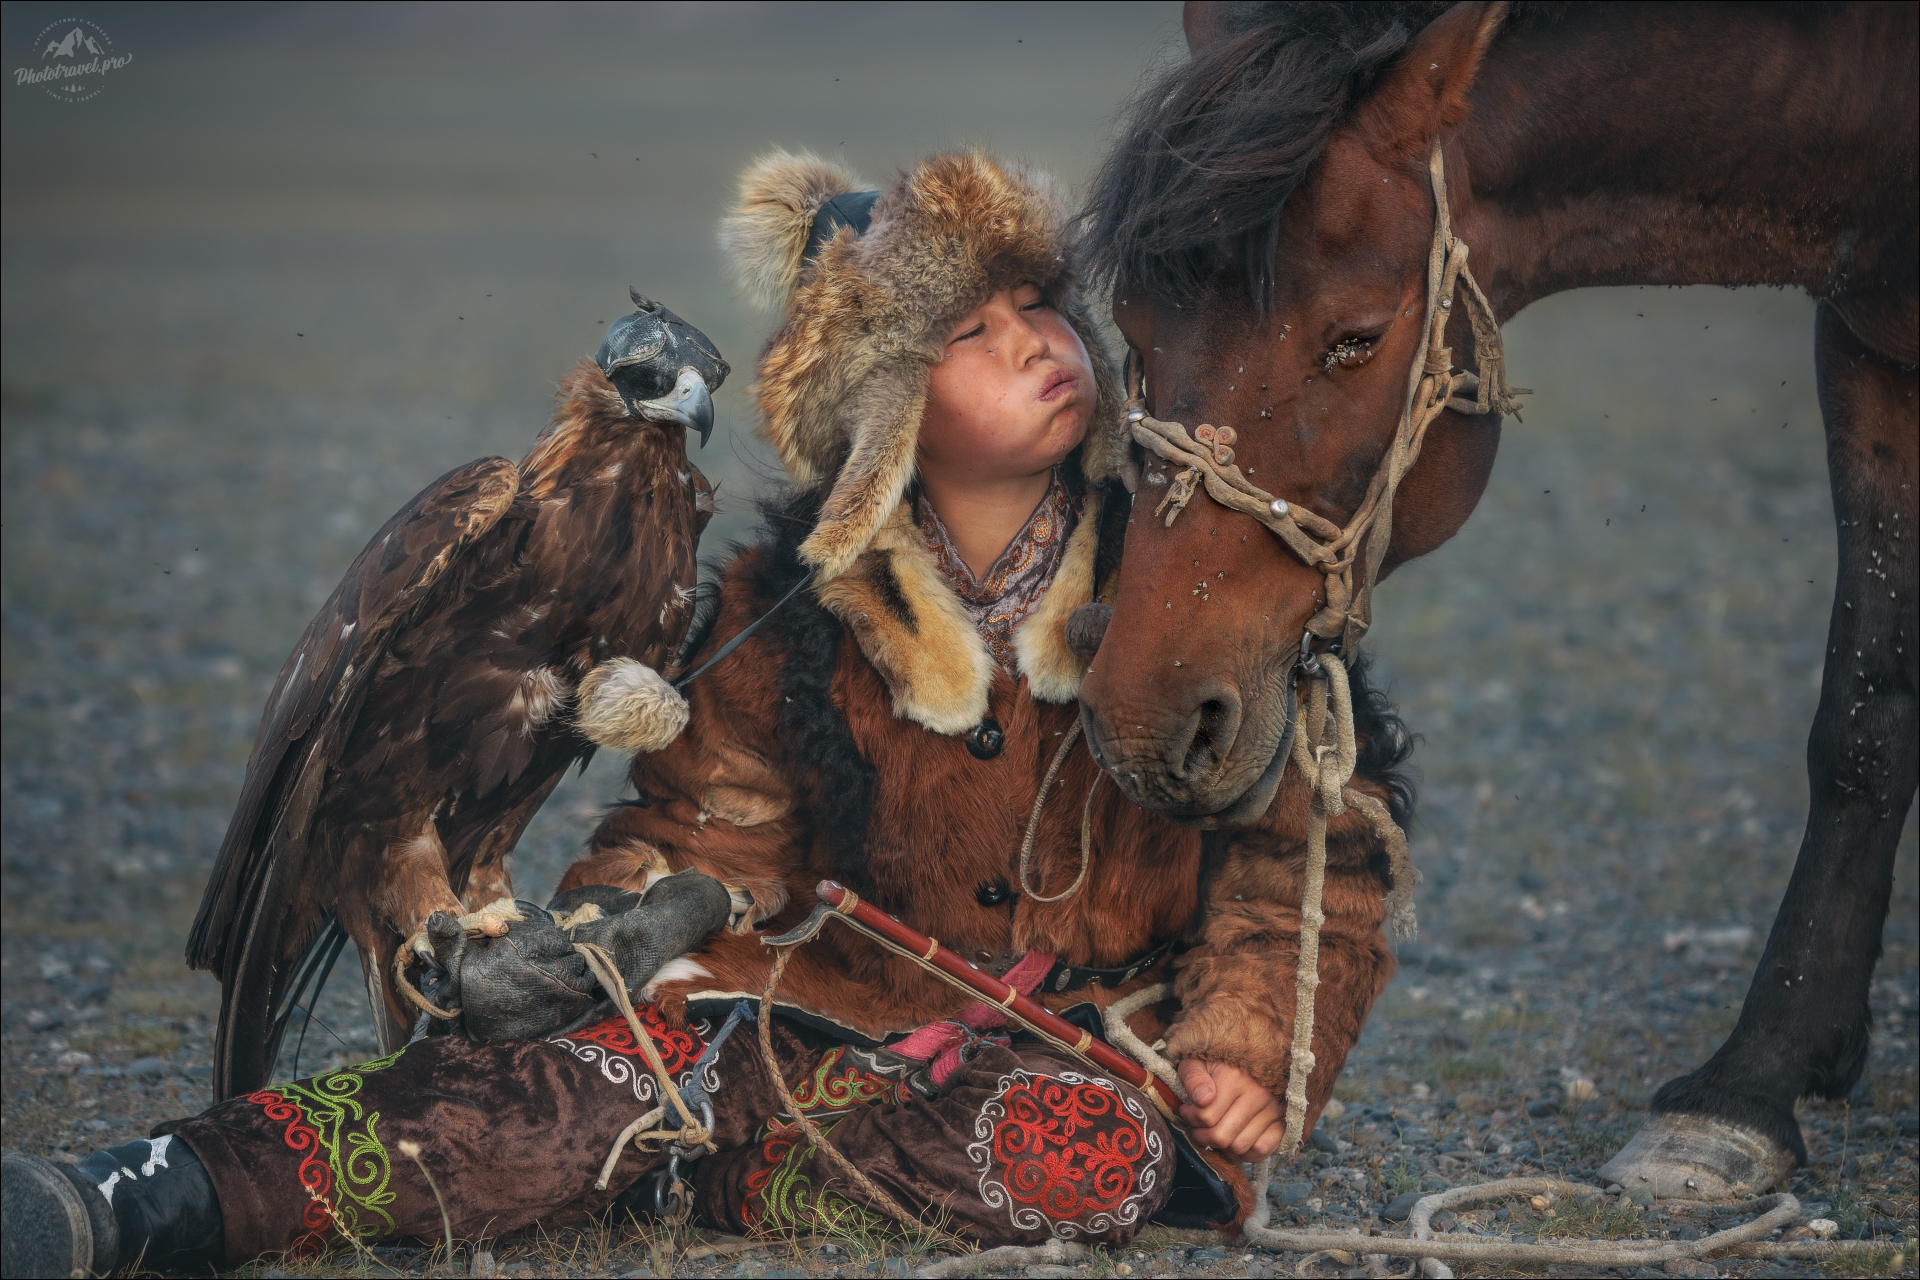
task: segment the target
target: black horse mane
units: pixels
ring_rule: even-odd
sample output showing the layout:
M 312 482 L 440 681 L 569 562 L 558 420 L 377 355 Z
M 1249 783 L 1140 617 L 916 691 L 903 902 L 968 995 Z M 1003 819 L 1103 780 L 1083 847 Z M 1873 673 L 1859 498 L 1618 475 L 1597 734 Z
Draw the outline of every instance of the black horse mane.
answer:
M 1102 165 L 1082 214 L 1089 278 L 1095 284 L 1137 290 L 1160 304 L 1189 303 L 1215 274 L 1238 261 L 1253 309 L 1262 313 L 1270 302 L 1281 209 L 1334 133 L 1416 34 L 1453 6 L 1446 2 L 1242 2 L 1222 5 L 1214 26 L 1221 37 L 1150 85 L 1136 99 L 1120 139 Z M 1556 22 L 1578 13 L 1606 15 L 1611 7 L 1571 0 L 1536 0 L 1512 4 L 1505 31 Z M 1780 5 L 1795 23 L 1811 27 L 1829 16 L 1836 6 L 1822 2 Z
M 1407 764 L 1418 742 L 1392 704 L 1386 692 L 1374 686 L 1370 678 L 1371 655 L 1364 652 L 1356 656 L 1348 673 L 1357 747 L 1355 775 L 1381 783 L 1388 791 L 1387 803 L 1393 820 L 1404 830 L 1409 829 L 1415 811 L 1417 795 L 1416 782 Z
M 1258 308 L 1269 298 L 1280 210 L 1355 104 L 1416 33 L 1449 7 L 1446 3 L 1244 3 L 1228 6 L 1218 23 L 1223 36 L 1148 88 L 1136 102 L 1132 117 L 1097 177 L 1084 214 L 1094 280 L 1174 304 L 1187 302 L 1233 256 L 1243 261 L 1249 294 Z

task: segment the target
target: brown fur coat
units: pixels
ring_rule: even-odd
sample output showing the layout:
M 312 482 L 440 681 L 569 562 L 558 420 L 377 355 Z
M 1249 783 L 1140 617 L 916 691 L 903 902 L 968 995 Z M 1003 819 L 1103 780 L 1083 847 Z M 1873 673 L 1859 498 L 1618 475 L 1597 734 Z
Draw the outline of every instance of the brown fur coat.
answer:
M 1093 797 L 1091 862 L 1086 886 L 1063 903 L 1040 904 L 1017 890 L 1020 835 L 1054 748 L 1075 717 L 1080 662 L 1065 648 L 1065 619 L 1116 563 L 1128 496 L 1115 485 L 1087 492 L 1084 512 L 1048 594 L 1016 635 L 1020 681 L 995 668 L 902 510 L 848 573 L 793 600 L 738 651 L 691 686 L 689 729 L 664 752 L 634 761 L 635 799 L 609 815 L 561 887 L 600 882 L 642 888 L 649 876 L 693 866 L 751 894 L 751 914 L 657 983 L 654 993 L 670 1014 L 706 994 L 761 992 L 771 955 L 755 934 L 791 928 L 813 907 L 816 882 L 834 877 L 985 968 L 1001 968 L 1031 947 L 1053 951 L 1072 965 L 1116 966 L 1173 937 L 1182 941 L 1173 958 L 1126 985 L 1046 997 L 1057 1008 L 1090 998 L 1102 1006 L 1141 985 L 1173 979 L 1177 998 L 1135 1017 L 1134 1027 L 1150 1042 L 1165 1034 L 1170 1055 L 1236 1063 L 1277 1092 L 1284 1084 L 1291 1033 L 1304 844 L 1305 788 L 1290 776 L 1261 830 L 1208 840 L 1131 805 L 1108 783 Z M 1362 821 L 1351 814 L 1331 824 L 1311 1102 L 1316 1117 L 1394 963 L 1382 937 L 1385 861 Z M 867 1036 L 884 1037 L 957 1012 L 965 997 L 848 931 L 829 928 L 787 966 L 780 999 Z M 817 495 L 769 512 L 773 537 L 736 555 L 723 571 L 718 615 L 693 664 L 764 613 L 803 572 L 795 552 L 817 511 Z M 1074 748 L 1044 809 L 1033 862 L 1039 891 L 1054 894 L 1071 882 L 1078 868 L 1080 815 L 1097 768 L 1084 749 Z M 1006 747 L 995 759 L 976 760 L 960 736 L 986 710 L 1003 726 Z M 1356 776 L 1355 784 L 1395 802 L 1385 783 Z

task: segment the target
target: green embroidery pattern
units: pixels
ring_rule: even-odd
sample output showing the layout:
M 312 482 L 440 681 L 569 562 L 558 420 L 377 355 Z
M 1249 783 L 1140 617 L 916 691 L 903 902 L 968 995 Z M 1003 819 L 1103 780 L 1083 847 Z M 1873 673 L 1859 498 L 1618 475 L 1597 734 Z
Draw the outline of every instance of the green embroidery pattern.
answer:
M 763 1134 L 761 1156 L 766 1165 L 747 1177 L 748 1202 L 743 1212 L 752 1225 L 774 1227 L 807 1227 L 830 1232 L 884 1228 L 888 1221 L 830 1189 L 815 1189 L 808 1170 L 816 1150 L 797 1125 L 784 1124 L 776 1115 Z M 819 1125 L 824 1136 L 834 1126 L 823 1119 L 870 1106 L 897 1101 L 897 1084 L 843 1063 L 846 1046 L 836 1046 L 823 1054 L 811 1073 L 794 1089 L 794 1103 Z
M 255 1093 L 248 1100 L 262 1106 L 268 1118 L 285 1123 L 284 1142 L 303 1154 L 297 1178 L 311 1200 L 306 1225 L 322 1238 L 332 1226 L 356 1236 L 391 1235 L 396 1225 L 385 1207 L 397 1198 L 389 1186 L 391 1167 L 388 1152 L 377 1136 L 378 1112 L 368 1113 L 356 1098 L 367 1075 L 392 1065 L 405 1050 L 398 1050 L 385 1057 Z
M 747 1184 L 750 1196 L 744 1215 L 752 1227 L 785 1228 L 808 1228 L 833 1234 L 884 1229 L 889 1223 L 830 1188 L 816 1190 L 808 1170 L 817 1148 L 806 1142 L 798 1126 L 782 1126 L 775 1122 L 763 1147 L 762 1156 L 769 1164 L 748 1177 Z M 819 1124 L 823 1135 L 830 1133 L 835 1122 Z

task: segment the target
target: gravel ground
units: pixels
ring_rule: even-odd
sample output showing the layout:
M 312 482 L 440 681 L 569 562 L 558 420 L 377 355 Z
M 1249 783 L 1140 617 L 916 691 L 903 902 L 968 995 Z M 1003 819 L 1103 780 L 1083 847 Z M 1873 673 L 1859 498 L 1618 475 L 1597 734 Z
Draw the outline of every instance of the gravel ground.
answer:
M 527 92 L 552 92 L 553 119 L 497 137 L 503 164 L 558 174 L 531 212 L 478 181 L 442 174 L 367 216 L 310 226 L 231 174 L 266 168 L 259 121 L 210 121 L 203 51 L 154 50 L 173 95 L 135 106 L 162 121 L 199 120 L 213 141 L 164 177 L 133 169 L 125 206 L 89 205 L 99 156 L 138 151 L 140 121 L 87 129 L 9 101 L 0 305 L 5 380 L 0 409 L 0 682 L 0 1116 L 6 1146 L 73 1158 L 205 1105 L 215 985 L 180 964 L 186 929 L 241 778 L 261 698 L 299 629 L 372 530 L 421 484 L 468 457 L 522 451 L 566 362 L 591 350 L 630 278 L 706 327 L 744 371 L 763 323 L 730 301 L 706 235 L 732 167 L 770 137 L 764 100 L 689 123 L 687 192 L 620 196 L 587 158 L 553 159 L 593 144 L 601 100 L 616 60 L 575 28 L 496 36 L 532 51 Z M 1403 1193 L 1534 1171 L 1586 1181 L 1637 1125 L 1654 1087 L 1705 1058 L 1732 1025 L 1797 849 L 1806 809 L 1803 746 L 1815 703 L 1835 558 L 1804 297 L 1766 291 L 1605 290 L 1547 300 L 1508 326 L 1514 377 L 1535 387 L 1479 511 L 1455 542 L 1382 587 L 1372 648 L 1409 724 L 1419 733 L 1421 926 L 1349 1066 L 1313 1158 L 1275 1176 L 1276 1221 L 1385 1231 L 1381 1213 Z M 1909 815 L 1873 1001 L 1876 1031 L 1867 1075 L 1849 1099 L 1801 1107 L 1813 1162 L 1790 1187 L 1861 1243 L 1831 1274 L 1914 1274 L 1916 1193 L 1915 996 L 1920 977 L 1915 824 Z M 778 78 L 798 41 L 869 40 L 868 76 L 908 74 L 881 54 L 934 41 L 964 63 L 982 24 L 942 29 L 931 10 L 883 30 L 728 30 L 730 49 L 824 148 L 843 137 L 871 174 L 952 135 L 925 120 L 976 108 L 977 86 L 915 85 L 936 101 L 874 121 Z M 348 77 L 389 113 L 307 126 L 363 134 L 392 115 L 470 132 L 491 79 L 451 74 L 493 54 L 449 39 L 403 69 L 322 30 L 256 21 L 232 40 L 280 51 L 229 78 L 323 97 Z M 613 1231 L 494 1243 L 494 1267 L 515 1274 L 900 1275 L 903 1250 L 878 1240 L 758 1247 L 673 1233 Z M 1036 89 L 1008 70 L 977 137 L 1083 175 L 1118 89 L 1110 69 L 1138 66 L 1169 23 L 1159 11 L 1086 39 L 1090 68 Z M 1302 1259 L 1151 1228 L 1131 1249 L 1028 1275 L 1291 1275 Z M 1454 1229 L 1488 1235 L 1701 1233 L 1729 1217 L 1615 1200 L 1598 1214 L 1512 1204 L 1461 1215 Z M 605 760 L 557 792 L 517 855 L 522 893 L 544 895 L 623 780 Z M 373 1036 L 352 982 L 335 980 L 307 1032 L 302 1073 L 367 1057 Z M 746 529 L 748 493 L 767 472 L 735 417 L 732 440 L 701 464 L 733 499 L 707 550 Z M 381 1250 L 379 1261 L 336 1257 L 329 1273 L 428 1270 L 424 1251 Z M 1649 1274 L 1807 1275 L 1811 1266 L 1725 1260 Z M 355 163 L 315 146 L 316 190 L 351 190 Z M 1315 1274 L 1385 1274 L 1359 1250 L 1311 1265 Z M 1018 118 L 1037 98 L 1073 104 L 1026 135 Z M 678 84 L 717 72 L 689 51 L 671 60 Z M 1044 10 L 1020 31 L 1052 37 L 1074 20 Z M 583 60 L 564 75 L 540 60 L 564 43 Z M 742 413 L 744 375 L 722 392 L 722 413 Z M 379 96 L 412 75 L 420 102 Z M 641 199 L 642 226 L 605 209 Z

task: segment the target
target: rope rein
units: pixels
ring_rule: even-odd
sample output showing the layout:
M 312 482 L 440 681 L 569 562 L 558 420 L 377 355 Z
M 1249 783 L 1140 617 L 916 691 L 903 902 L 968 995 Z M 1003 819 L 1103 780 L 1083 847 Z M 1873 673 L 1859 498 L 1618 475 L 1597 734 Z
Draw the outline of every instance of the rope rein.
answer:
M 1418 933 L 1412 893 L 1417 880 L 1403 833 L 1381 801 L 1349 786 L 1358 757 L 1345 655 L 1354 653 L 1370 625 L 1372 592 L 1391 540 L 1393 500 L 1404 475 L 1418 459 L 1428 428 L 1444 409 L 1472 415 L 1517 412 L 1517 392 L 1507 384 L 1498 321 L 1467 265 L 1468 247 L 1451 233 L 1442 148 L 1436 139 L 1427 164 L 1436 208 L 1420 351 L 1409 367 L 1407 393 L 1393 441 L 1358 507 L 1344 527 L 1257 486 L 1234 462 L 1235 429 L 1202 424 L 1190 434 L 1184 424 L 1154 419 L 1146 408 L 1143 359 L 1137 350 L 1128 350 L 1125 418 L 1135 442 L 1180 469 L 1169 482 L 1156 473 L 1146 482 L 1168 486 L 1154 512 L 1169 528 L 1201 488 L 1219 505 L 1255 519 L 1325 580 L 1325 603 L 1306 623 L 1299 669 L 1311 679 L 1308 702 L 1296 706 L 1291 759 L 1310 789 L 1306 878 L 1302 901 L 1294 1033 L 1288 1075 L 1283 1155 L 1296 1154 L 1304 1138 L 1307 1082 L 1316 1063 L 1311 1049 L 1326 860 L 1326 822 L 1352 808 L 1362 815 L 1388 850 L 1391 886 L 1387 899 L 1389 927 L 1402 937 Z M 1456 294 L 1463 297 L 1474 337 L 1477 372 L 1454 371 L 1444 334 Z M 1338 642 L 1328 652 L 1313 654 L 1314 638 Z M 1130 462 L 1129 488 L 1138 492 L 1139 468 Z
M 1097 769 L 1083 806 L 1078 872 L 1073 882 L 1062 892 L 1051 896 L 1040 894 L 1031 881 L 1031 859 L 1044 804 L 1072 747 L 1080 738 L 1082 731 L 1081 721 L 1076 718 L 1053 756 L 1035 799 L 1021 845 L 1018 870 L 1021 891 L 1032 900 L 1046 905 L 1069 899 L 1083 886 L 1090 868 L 1091 822 L 1094 796 L 1104 776 L 1104 769 Z

